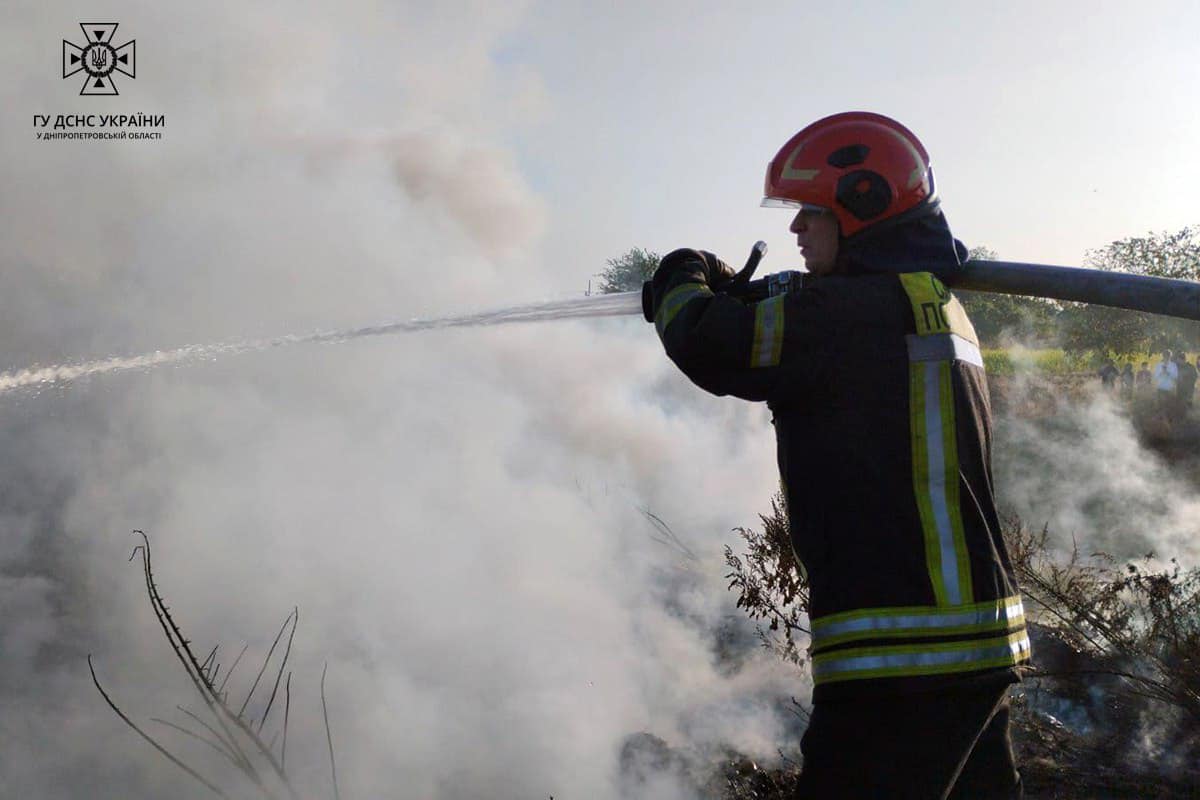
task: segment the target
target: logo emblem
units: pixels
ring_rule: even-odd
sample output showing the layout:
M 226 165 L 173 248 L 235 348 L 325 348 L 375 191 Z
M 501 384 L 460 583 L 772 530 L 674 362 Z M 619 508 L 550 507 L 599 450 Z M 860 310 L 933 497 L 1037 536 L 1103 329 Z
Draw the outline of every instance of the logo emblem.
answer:
M 86 74 L 80 95 L 119 95 L 112 76 L 115 71 L 135 79 L 136 43 L 133 39 L 118 47 L 114 47 L 112 43 L 119 23 L 79 23 L 87 43 L 82 47 L 63 39 L 63 79 L 82 71 Z

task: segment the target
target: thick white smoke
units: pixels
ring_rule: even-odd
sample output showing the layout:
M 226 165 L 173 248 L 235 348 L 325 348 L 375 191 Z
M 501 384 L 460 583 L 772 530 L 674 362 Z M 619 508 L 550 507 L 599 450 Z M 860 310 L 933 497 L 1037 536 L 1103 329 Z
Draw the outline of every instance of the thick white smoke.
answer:
M 628 320 L 425 333 L 255 354 L 174 368 L 98 376 L 65 387 L 6 395 L 0 405 L 4 442 L 0 614 L 0 768 L 7 795 L 42 798 L 204 796 L 204 790 L 155 754 L 105 707 L 88 679 L 86 653 L 123 709 L 212 776 L 231 771 L 197 745 L 147 720 L 155 715 L 184 724 L 174 704 L 201 710 L 149 611 L 137 564 L 126 564 L 137 527 L 151 535 L 160 589 L 202 656 L 217 642 L 226 666 L 248 640 L 238 692 L 244 692 L 280 622 L 298 604 L 288 764 L 313 796 L 329 796 L 317 686 L 323 663 L 343 797 L 619 796 L 618 753 L 625 736 L 647 729 L 680 746 L 735 745 L 761 758 L 781 743 L 776 699 L 800 692 L 798 678 L 763 654 L 734 671 L 719 666 L 711 631 L 733 610 L 721 576 L 720 545 L 767 504 L 776 482 L 764 410 L 700 395 L 664 359 L 648 325 Z M 140 44 L 135 110 L 167 115 L 166 139 L 155 143 L 37 143 L 26 128 L 3 130 L 0 315 L 4 369 L 467 310 L 538 298 L 557 266 L 540 258 L 539 235 L 558 220 L 528 183 L 504 139 L 510 103 L 529 104 L 536 78 L 506 75 L 489 53 L 521 14 L 481 5 L 465 16 L 364 4 L 329 14 L 233 4 L 164 12 L 158 5 L 125 4 L 111 12 Z M 29 4 L 0 41 L 27 60 L 71 33 L 76 21 Z M 80 111 L 80 100 L 53 83 L 8 70 L 10 106 L 34 113 Z M 666 518 L 699 560 L 653 541 L 642 507 Z M 203 47 L 178 31 L 210 31 Z
M 1161 562 L 1174 557 L 1187 567 L 1200 565 L 1200 501 L 1197 497 L 1196 461 L 1146 446 L 1140 437 L 1128 402 L 1102 389 L 1094 378 L 1077 390 L 1066 393 L 1061 383 L 1022 371 L 1009 387 L 1007 409 L 997 417 L 995 462 L 997 491 L 1005 510 L 1016 513 L 1031 529 L 1049 528 L 1051 539 L 1066 555 L 1074 545 L 1084 557 L 1100 551 L 1121 560 L 1138 559 L 1152 553 Z

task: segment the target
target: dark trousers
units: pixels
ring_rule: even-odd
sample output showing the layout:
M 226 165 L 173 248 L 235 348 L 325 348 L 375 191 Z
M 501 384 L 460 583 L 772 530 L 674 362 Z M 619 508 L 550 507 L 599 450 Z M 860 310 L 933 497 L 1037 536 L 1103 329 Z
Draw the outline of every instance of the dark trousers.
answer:
M 801 747 L 804 758 L 797 800 L 1021 800 L 1022 789 L 1010 742 L 1008 686 L 989 686 L 815 704 Z

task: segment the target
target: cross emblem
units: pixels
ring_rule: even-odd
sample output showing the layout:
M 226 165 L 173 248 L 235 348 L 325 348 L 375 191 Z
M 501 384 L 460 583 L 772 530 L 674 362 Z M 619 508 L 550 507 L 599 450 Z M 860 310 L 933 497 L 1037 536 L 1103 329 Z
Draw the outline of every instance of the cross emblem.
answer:
M 82 71 L 86 74 L 80 95 L 119 95 L 112 76 L 115 71 L 135 79 L 136 41 L 132 40 L 116 48 L 111 44 L 119 23 L 79 23 L 85 37 L 85 46 L 79 46 L 67 40 L 63 39 L 63 79 Z

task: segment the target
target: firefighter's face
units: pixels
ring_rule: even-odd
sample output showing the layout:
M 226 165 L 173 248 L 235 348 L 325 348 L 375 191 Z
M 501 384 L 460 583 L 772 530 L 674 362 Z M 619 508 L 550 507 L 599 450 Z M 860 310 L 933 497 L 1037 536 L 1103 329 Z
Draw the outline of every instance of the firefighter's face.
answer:
M 806 208 L 799 211 L 791 223 L 790 231 L 797 236 L 797 242 L 807 270 L 818 275 L 830 274 L 835 268 L 839 239 L 839 226 L 835 215 L 831 211 Z

